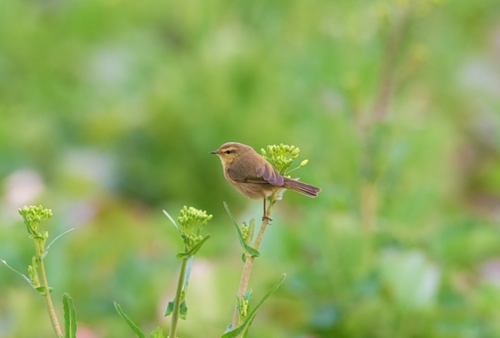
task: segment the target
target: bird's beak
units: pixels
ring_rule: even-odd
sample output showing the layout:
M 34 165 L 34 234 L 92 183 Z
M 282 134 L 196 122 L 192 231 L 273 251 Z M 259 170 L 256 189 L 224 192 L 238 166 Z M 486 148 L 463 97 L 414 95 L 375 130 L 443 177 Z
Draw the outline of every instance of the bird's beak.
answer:
M 208 154 L 214 154 L 218 155 L 220 153 L 217 149 L 216 151 L 212 151 Z

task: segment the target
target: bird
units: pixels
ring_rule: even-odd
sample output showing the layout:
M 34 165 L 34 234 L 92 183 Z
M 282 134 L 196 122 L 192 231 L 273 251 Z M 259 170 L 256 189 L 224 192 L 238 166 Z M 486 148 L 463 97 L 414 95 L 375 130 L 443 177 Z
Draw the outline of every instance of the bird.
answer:
M 311 198 L 315 198 L 321 190 L 320 188 L 282 176 L 272 165 L 261 156 L 251 147 L 242 143 L 232 142 L 228 142 L 219 147 L 218 149 L 209 153 L 217 155 L 221 161 L 225 178 L 232 185 L 242 194 L 252 199 L 263 199 L 264 212 L 262 220 L 272 220 L 266 210 L 266 197 L 278 190 L 287 189 L 293 190 Z

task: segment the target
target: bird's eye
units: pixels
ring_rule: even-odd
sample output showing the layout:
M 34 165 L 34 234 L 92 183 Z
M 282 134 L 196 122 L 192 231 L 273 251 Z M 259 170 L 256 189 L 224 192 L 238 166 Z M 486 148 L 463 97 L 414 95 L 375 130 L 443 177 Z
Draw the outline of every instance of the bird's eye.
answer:
M 233 152 L 230 150 L 226 150 L 225 152 L 226 154 L 230 154 Z

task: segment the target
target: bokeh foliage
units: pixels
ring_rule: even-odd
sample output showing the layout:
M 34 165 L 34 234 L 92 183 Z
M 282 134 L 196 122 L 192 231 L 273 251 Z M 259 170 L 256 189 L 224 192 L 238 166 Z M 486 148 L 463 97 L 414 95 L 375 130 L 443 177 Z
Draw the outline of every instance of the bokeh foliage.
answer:
M 56 298 L 65 291 L 72 295 L 78 312 L 79 330 L 86 327 L 98 337 L 130 334 L 113 309 L 113 300 L 121 302 L 142 327 L 155 328 L 175 287 L 177 241 L 160 209 L 175 210 L 190 204 L 213 214 L 211 237 L 194 266 L 190 284 L 190 319 L 180 330 L 180 337 L 219 336 L 230 321 L 241 263 L 236 235 L 221 203 L 225 201 L 244 218 L 257 217 L 261 204 L 244 199 L 224 181 L 219 161 L 207 154 L 226 141 L 240 141 L 258 149 L 281 143 L 297 145 L 310 163 L 300 171 L 301 179 L 324 189 L 315 201 L 289 192 L 276 207 L 275 219 L 266 236 L 253 275 L 254 293 L 268 289 L 285 270 L 289 278 L 256 317 L 251 335 L 258 337 L 499 337 L 500 173 L 500 12 L 497 0 L 251 1 L 157 1 L 126 3 L 115 1 L 43 1 L 3 0 L 0 4 L 0 184 L 3 189 L 0 208 L 0 256 L 16 267 L 25 266 L 31 255 L 16 208 L 39 203 L 54 210 L 52 235 L 72 227 L 78 228 L 55 245 L 46 264 Z M 0 337 L 49 336 L 51 327 L 40 303 L 26 286 L 5 270 L 0 270 Z M 27 200 L 34 180 L 42 187 Z

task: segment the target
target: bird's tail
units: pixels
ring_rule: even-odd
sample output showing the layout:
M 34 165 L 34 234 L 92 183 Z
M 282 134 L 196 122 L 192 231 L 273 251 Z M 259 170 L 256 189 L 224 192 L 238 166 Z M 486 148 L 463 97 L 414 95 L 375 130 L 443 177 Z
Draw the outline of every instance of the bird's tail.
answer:
M 318 194 L 321 190 L 321 189 L 302 182 L 287 178 L 284 178 L 284 188 L 290 189 L 298 192 L 306 196 L 311 197 L 313 198 L 318 196 Z

